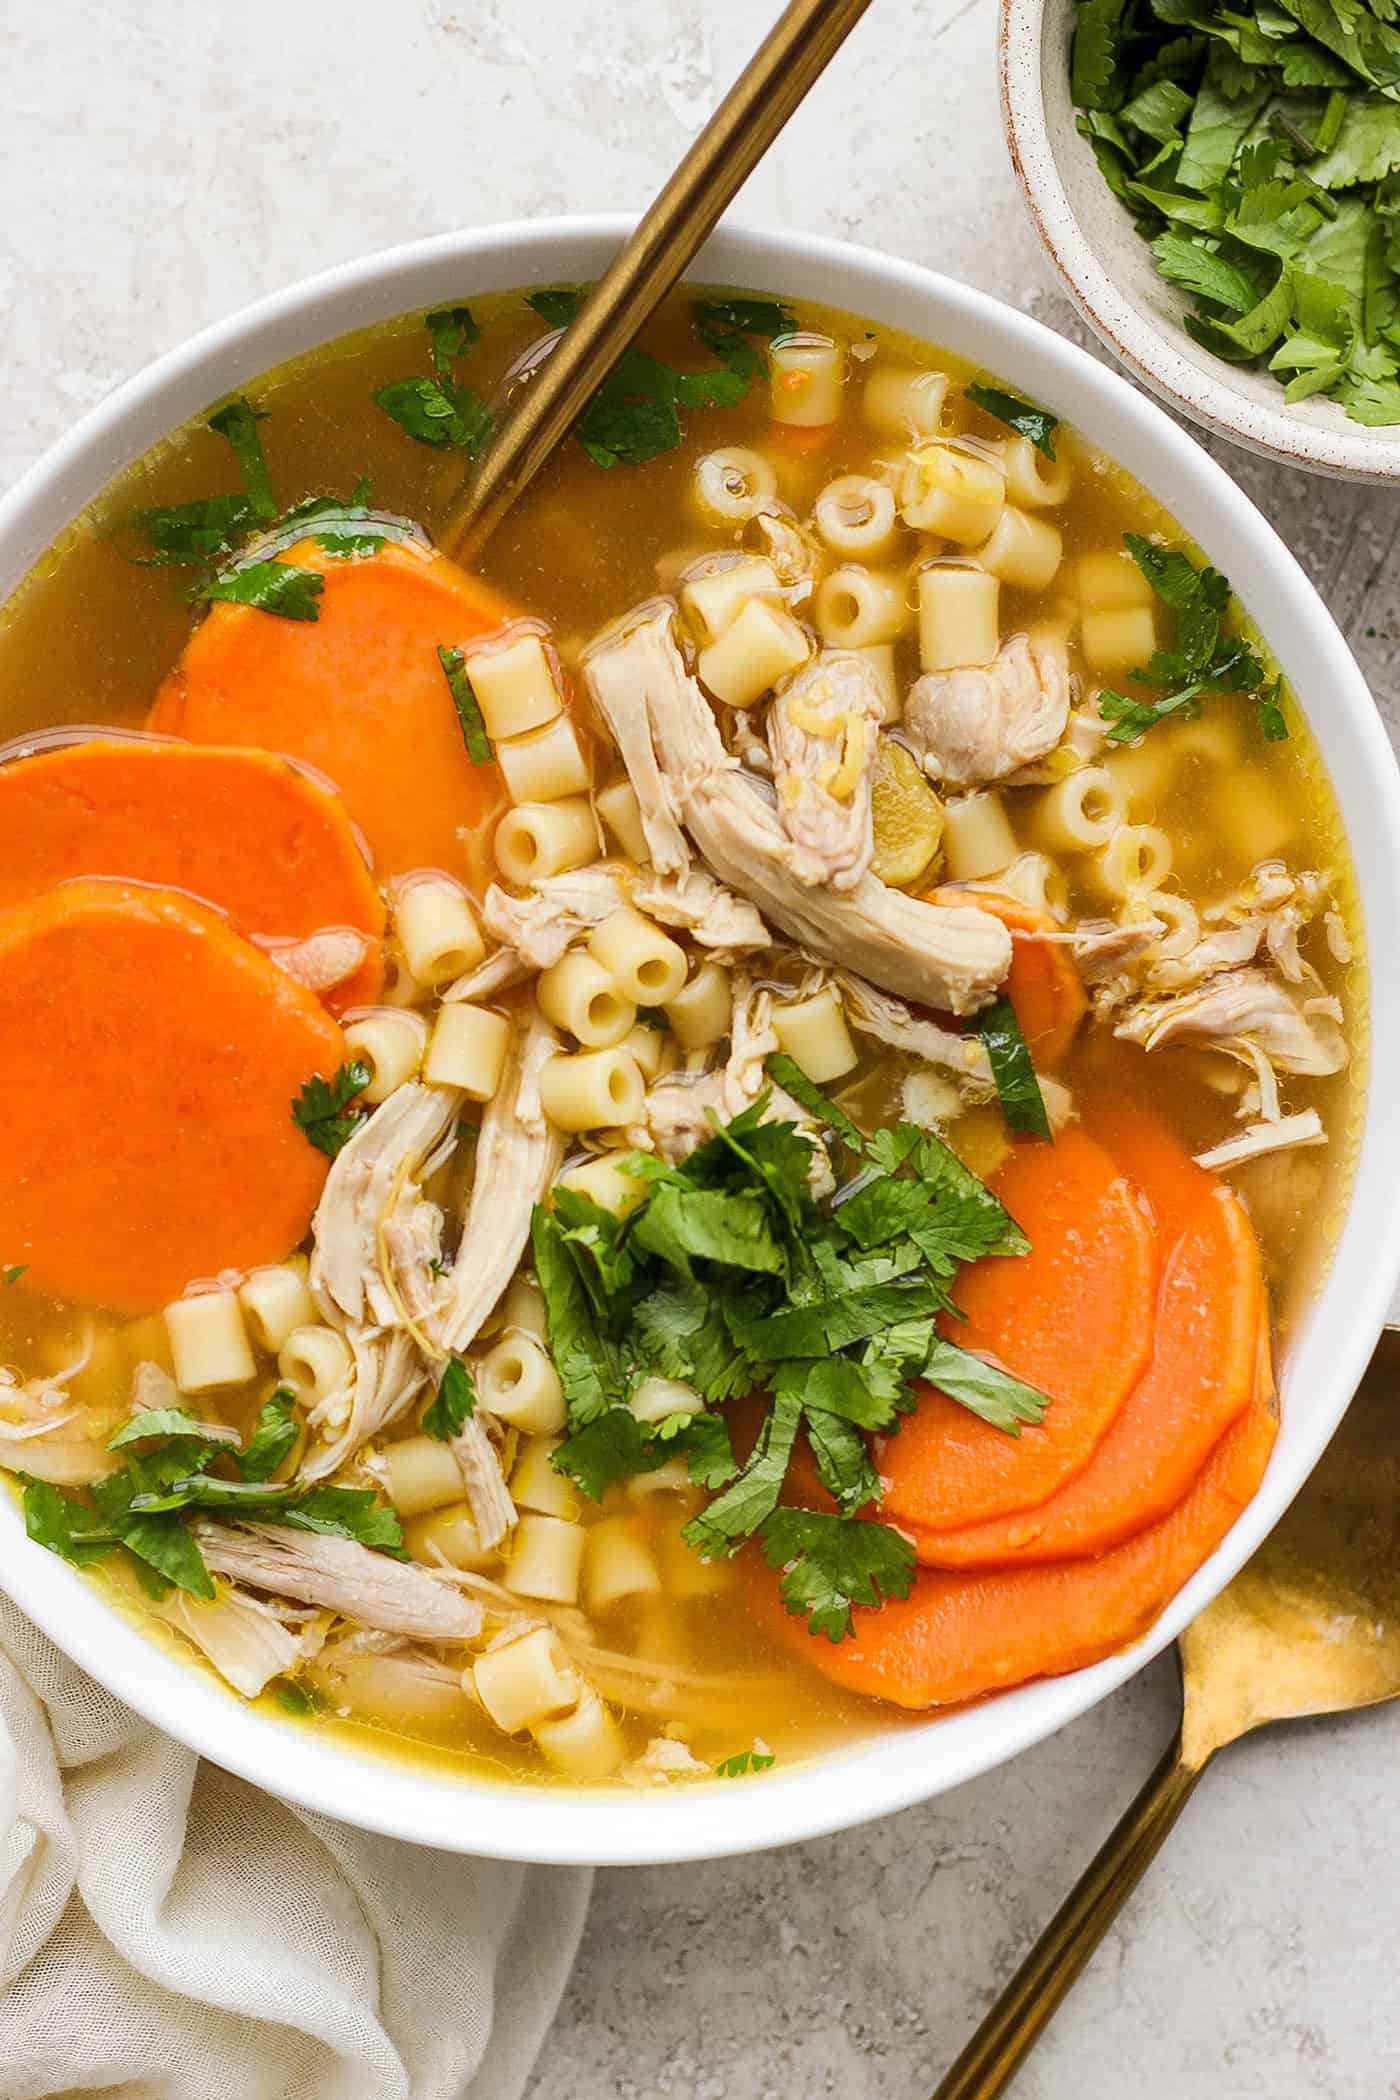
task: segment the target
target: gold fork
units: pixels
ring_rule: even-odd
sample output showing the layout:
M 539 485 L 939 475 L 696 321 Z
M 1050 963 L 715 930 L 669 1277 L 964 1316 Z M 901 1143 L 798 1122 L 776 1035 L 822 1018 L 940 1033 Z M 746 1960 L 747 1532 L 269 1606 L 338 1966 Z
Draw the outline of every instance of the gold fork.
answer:
M 1184 1709 L 1179 1731 L 1150 1778 L 936 2090 L 931 2100 L 996 2100 L 1004 2091 L 1150 1864 L 1215 1753 L 1254 1729 L 1276 1721 L 1352 1711 L 1400 1696 L 1400 1328 L 1386 1329 L 1341 1429 L 1303 1491 L 1257 1554 L 1180 1638 Z

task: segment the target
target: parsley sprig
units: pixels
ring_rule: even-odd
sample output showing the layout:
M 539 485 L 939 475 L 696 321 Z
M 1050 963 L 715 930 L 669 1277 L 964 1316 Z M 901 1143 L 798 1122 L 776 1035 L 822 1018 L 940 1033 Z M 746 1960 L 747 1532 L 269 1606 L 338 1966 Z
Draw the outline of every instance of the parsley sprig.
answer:
M 920 1380 L 932 1375 L 949 1395 L 1010 1435 L 1041 1417 L 1046 1400 L 1019 1380 L 939 1337 L 938 1315 L 957 1312 L 953 1289 L 960 1265 L 986 1256 L 1025 1253 L 1028 1242 L 1002 1205 L 935 1135 L 907 1123 L 866 1136 L 789 1057 L 774 1056 L 768 1072 L 848 1153 L 853 1171 L 835 1200 L 819 1204 L 810 1192 L 811 1143 L 791 1120 L 765 1120 L 769 1094 L 724 1124 L 680 1166 L 635 1153 L 626 1168 L 646 1182 L 645 1199 L 622 1219 L 566 1188 L 533 1214 L 532 1242 L 554 1356 L 568 1408 L 569 1433 L 552 1462 L 595 1500 L 614 1482 L 681 1455 L 711 1498 L 686 1527 L 686 1540 L 708 1558 L 729 1555 L 756 1534 L 774 1565 L 784 1567 L 783 1601 L 833 1640 L 852 1630 L 851 1608 L 908 1592 L 915 1566 L 904 1536 L 864 1514 L 881 1494 L 865 1435 L 892 1433 L 917 1400 Z M 640 1422 L 627 1403 L 636 1384 L 652 1375 L 684 1381 L 697 1393 L 696 1411 L 656 1425 Z M 790 1511 L 779 1506 L 798 1434 L 805 1434 L 834 1511 Z M 761 1390 L 768 1404 L 747 1459 L 737 1466 L 722 1409 L 729 1399 Z
M 1136 697 L 1109 687 L 1099 691 L 1099 714 L 1109 724 L 1109 741 L 1132 742 L 1172 716 L 1190 717 L 1200 713 L 1200 695 L 1214 690 L 1253 694 L 1259 726 L 1267 740 L 1285 739 L 1289 733 L 1281 704 L 1282 678 L 1268 682 L 1264 667 L 1250 644 L 1228 630 L 1227 619 L 1232 597 L 1228 578 L 1209 565 L 1197 568 L 1181 550 L 1162 547 L 1136 533 L 1126 533 L 1123 543 L 1159 600 L 1175 614 L 1174 632 L 1167 646 L 1154 651 L 1147 664 L 1129 674 L 1135 684 L 1160 688 L 1159 698 Z
M 399 1518 L 372 1490 L 325 1484 L 272 1483 L 270 1476 L 289 1455 L 300 1433 L 293 1394 L 279 1387 L 264 1404 L 244 1445 L 219 1424 L 203 1423 L 181 1407 L 148 1410 L 132 1416 L 109 1440 L 111 1450 L 127 1452 L 143 1447 L 118 1468 L 79 1494 L 24 1475 L 24 1517 L 29 1537 L 76 1566 L 86 1566 L 123 1551 L 149 1594 L 160 1596 L 173 1586 L 206 1601 L 217 1594 L 189 1518 L 197 1512 L 266 1519 L 291 1528 L 343 1537 L 405 1559 Z

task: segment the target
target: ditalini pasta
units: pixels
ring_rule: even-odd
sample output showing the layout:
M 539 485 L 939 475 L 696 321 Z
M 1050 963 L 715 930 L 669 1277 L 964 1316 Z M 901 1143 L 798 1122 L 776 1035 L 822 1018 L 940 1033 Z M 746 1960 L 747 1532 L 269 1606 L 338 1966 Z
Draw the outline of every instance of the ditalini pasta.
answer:
M 0 1456 L 32 1536 L 160 1624 L 285 1727 L 372 1729 L 375 1751 L 529 1785 L 627 1787 L 639 1823 L 681 1786 L 749 1784 L 861 1733 L 1094 1661 L 1140 1638 L 1250 1497 L 1273 1439 L 1275 1375 L 1343 1214 L 1358 1096 L 1348 1054 L 1365 1033 L 1366 953 L 1340 821 L 1296 696 L 1203 550 L 1022 377 L 990 374 L 849 314 L 720 286 L 672 294 L 469 572 L 444 550 L 466 454 L 422 407 L 428 371 L 463 424 L 507 393 L 577 300 L 572 285 L 486 295 L 315 352 L 135 465 L 25 582 L 24 618 L 0 622 L 0 679 L 25 738 L 0 752 Z M 58 655 L 102 680 L 54 680 Z

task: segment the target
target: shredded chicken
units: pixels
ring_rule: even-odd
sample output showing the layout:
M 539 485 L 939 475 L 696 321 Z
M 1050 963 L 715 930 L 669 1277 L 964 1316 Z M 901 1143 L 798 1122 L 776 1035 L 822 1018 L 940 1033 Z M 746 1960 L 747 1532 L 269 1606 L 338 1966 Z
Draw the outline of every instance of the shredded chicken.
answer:
M 629 629 L 594 647 L 584 662 L 585 677 L 601 708 L 649 724 L 651 767 L 665 772 L 669 794 L 704 859 L 721 881 L 751 899 L 769 922 L 787 932 L 813 955 L 858 969 L 866 977 L 932 1008 L 968 1012 L 987 1002 L 1010 967 L 1010 938 L 1004 926 L 988 912 L 926 904 L 888 888 L 868 873 L 847 893 L 804 886 L 792 867 L 792 846 L 776 814 L 745 780 L 725 751 L 708 704 L 684 665 L 672 633 L 672 609 L 665 605 L 645 611 Z
M 661 874 L 684 874 L 692 858 L 681 824 L 682 807 L 681 785 L 669 764 L 652 716 L 654 698 L 644 678 L 638 676 L 631 636 L 625 632 L 592 651 L 585 659 L 585 675 L 591 694 L 611 734 L 637 798 L 641 823 L 654 869 Z M 675 647 L 670 637 L 671 608 L 665 614 L 668 642 Z M 686 676 L 678 652 L 675 660 L 681 676 Z M 715 730 L 715 747 L 727 758 Z
M 841 891 L 852 889 L 868 869 L 873 850 L 872 785 L 882 711 L 879 683 L 868 662 L 853 655 L 829 652 L 802 670 L 770 705 L 767 724 L 779 818 L 792 844 L 791 870 L 803 883 L 827 882 Z
M 772 937 L 757 909 L 700 868 L 692 867 L 685 875 L 656 876 L 644 871 L 633 887 L 632 900 L 636 907 L 670 928 L 688 933 L 700 946 L 733 956 L 765 950 L 772 945 Z
M 509 1283 L 527 1243 L 533 1206 L 546 1195 L 562 1160 L 562 1139 L 544 1117 L 538 1093 L 541 1069 L 558 1047 L 558 1037 L 533 1008 L 516 1036 L 507 1070 L 481 1121 L 471 1192 L 467 1201 L 460 1243 L 429 1332 L 443 1355 L 465 1351 Z
M 1085 922 L 1074 928 L 1070 938 L 1071 951 L 1082 978 L 1090 985 L 1103 984 L 1132 969 L 1167 931 L 1164 921 L 1154 915 L 1136 921 L 1099 923 Z
M 102 1477 L 121 1461 L 107 1449 L 105 1435 L 96 1434 L 90 1413 L 72 1401 L 66 1387 L 57 1378 L 39 1378 L 23 1383 L 11 1372 L 0 1368 L 0 1466 L 62 1486 L 82 1486 Z
M 337 1472 L 365 1441 L 402 1415 L 421 1390 L 428 1372 L 412 1335 L 403 1328 L 365 1329 L 352 1324 L 348 1334 L 353 1363 L 347 1380 L 322 1399 L 306 1419 L 311 1442 L 297 1474 L 304 1481 L 322 1480 Z
M 1143 1001 L 1116 1026 L 1115 1034 L 1151 1050 L 1184 1041 L 1209 1041 L 1240 1055 L 1240 1047 L 1253 1046 L 1278 1070 L 1311 1076 L 1324 1076 L 1342 1070 L 1348 1058 L 1335 1000 L 1304 999 L 1259 968 L 1245 968 L 1215 978 L 1203 986 L 1165 999 Z
M 526 897 L 514 897 L 494 883 L 488 890 L 483 904 L 482 923 L 488 933 L 517 957 L 527 971 L 540 971 L 558 962 L 574 938 L 600 923 L 626 902 L 626 892 L 618 866 L 599 862 L 571 873 L 537 880 Z
M 371 945 L 368 936 L 349 928 L 326 928 L 301 941 L 268 949 L 269 956 L 284 972 L 309 989 L 319 994 L 330 990 L 354 975 L 363 963 Z
M 454 1642 L 471 1641 L 482 1630 L 483 1610 L 442 1573 L 414 1563 L 402 1562 L 340 1536 L 308 1533 L 276 1524 L 199 1521 L 193 1528 L 210 1570 L 265 1592 L 302 1601 L 346 1615 L 365 1625 L 419 1639 Z
M 413 1177 L 456 1120 L 461 1098 L 456 1089 L 410 1081 L 396 1089 L 358 1130 L 333 1161 L 314 1218 L 310 1282 L 315 1297 L 330 1313 L 367 1326 L 399 1324 L 405 1313 L 400 1285 L 384 1266 L 380 1232 L 391 1215 L 403 1225 L 406 1205 L 422 1200 Z
M 905 733 L 927 773 L 950 786 L 968 788 L 998 781 L 1047 754 L 1059 744 L 1068 720 L 1070 691 L 1064 652 L 1019 634 L 1005 641 L 991 666 L 925 673 L 911 688 L 904 714 Z
M 686 1744 L 674 1738 L 659 1736 L 649 1740 L 643 1753 L 625 1765 L 620 1776 L 629 1784 L 641 1787 L 663 1786 L 678 1778 L 703 1777 L 709 1775 L 710 1767 L 695 1757 Z
M 276 1606 L 227 1586 L 212 1601 L 201 1600 L 175 1588 L 151 1606 L 156 1615 L 191 1641 L 235 1689 L 248 1698 L 256 1698 L 272 1678 L 293 1672 L 318 1651 L 324 1637 L 324 1624 L 317 1616 Z
M 498 1544 L 519 1520 L 517 1511 L 507 1486 L 498 1450 L 487 1426 L 495 1421 L 478 1406 L 451 1442 L 451 1448 L 462 1473 L 472 1516 L 481 1544 L 488 1549 Z
M 815 542 L 790 513 L 771 507 L 757 513 L 750 523 L 750 535 L 758 544 L 759 550 L 770 559 L 781 583 L 799 600 L 810 589 L 822 556 Z
M 1265 1120 L 1250 1124 L 1243 1132 L 1197 1155 L 1196 1162 L 1201 1167 L 1216 1171 L 1227 1170 L 1259 1155 L 1297 1147 L 1326 1143 L 1326 1133 L 1319 1114 L 1315 1109 L 1308 1109 L 1270 1121 Z
M 848 1020 L 856 1030 L 952 1075 L 965 1099 L 987 1099 L 996 1091 L 986 1050 L 979 1039 L 944 1027 L 927 1015 L 915 1013 L 908 1005 L 847 971 L 836 972 Z

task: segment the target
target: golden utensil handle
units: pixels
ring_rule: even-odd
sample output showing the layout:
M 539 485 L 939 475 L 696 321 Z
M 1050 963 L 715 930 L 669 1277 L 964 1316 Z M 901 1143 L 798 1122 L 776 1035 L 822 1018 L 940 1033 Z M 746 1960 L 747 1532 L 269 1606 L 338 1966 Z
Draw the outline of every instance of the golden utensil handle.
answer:
M 1179 1734 L 939 2086 L 931 2100 L 998 2100 L 1167 1837 L 1206 1764 L 1186 1762 Z
M 558 347 L 523 388 L 489 447 L 443 536 L 443 546 L 463 560 L 471 558 L 572 425 L 591 395 L 683 272 L 735 194 L 865 11 L 871 0 L 792 0 L 582 307 Z

